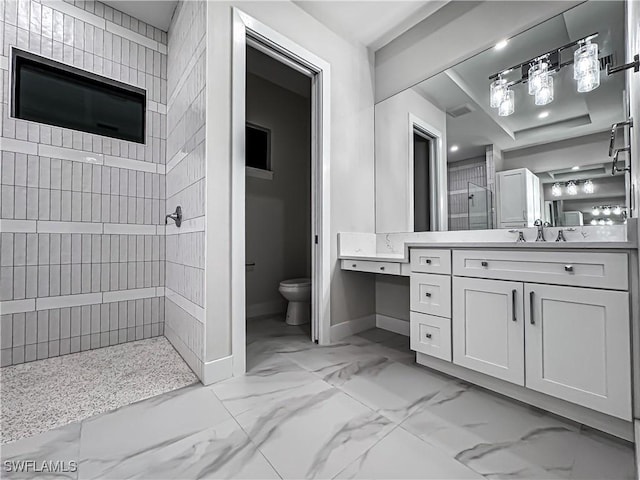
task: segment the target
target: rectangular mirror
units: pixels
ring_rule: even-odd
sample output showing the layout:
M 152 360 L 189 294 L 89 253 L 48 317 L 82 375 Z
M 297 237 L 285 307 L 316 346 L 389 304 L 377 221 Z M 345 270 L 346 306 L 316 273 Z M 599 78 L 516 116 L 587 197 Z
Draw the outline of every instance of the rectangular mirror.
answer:
M 578 5 L 455 66 L 377 104 L 375 108 L 376 136 L 376 229 L 377 233 L 441 230 L 463 230 L 532 227 L 537 219 L 555 226 L 604 225 L 624 223 L 629 212 L 630 184 L 628 151 L 619 154 L 618 171 L 612 173 L 612 158 L 608 155 L 611 125 L 628 119 L 624 74 L 607 75 L 606 66 L 625 63 L 625 16 L 624 1 L 601 2 L 592 0 Z M 627 140 L 620 134 L 617 149 Z

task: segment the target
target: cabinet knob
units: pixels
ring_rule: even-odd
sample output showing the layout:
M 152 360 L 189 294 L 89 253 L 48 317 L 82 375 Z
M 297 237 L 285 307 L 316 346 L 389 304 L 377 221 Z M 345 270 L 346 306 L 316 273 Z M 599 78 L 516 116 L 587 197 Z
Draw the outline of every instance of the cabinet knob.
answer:
M 431 297 L 432 294 L 430 292 L 426 292 L 425 295 L 427 297 Z
M 431 333 L 427 333 L 426 336 L 426 338 L 430 339 L 432 338 L 432 334 Z
M 481 264 L 482 267 L 488 267 L 488 262 L 486 261 L 482 261 Z
M 356 264 L 352 264 L 352 267 L 355 268 L 358 266 Z
M 384 271 L 386 269 L 384 268 L 386 267 L 382 266 L 381 265 L 380 270 Z
M 430 259 L 426 259 L 425 262 L 427 264 L 431 264 L 432 262 L 432 260 Z
M 573 272 L 574 270 L 573 265 L 565 265 L 565 267 L 564 268 L 566 272 Z

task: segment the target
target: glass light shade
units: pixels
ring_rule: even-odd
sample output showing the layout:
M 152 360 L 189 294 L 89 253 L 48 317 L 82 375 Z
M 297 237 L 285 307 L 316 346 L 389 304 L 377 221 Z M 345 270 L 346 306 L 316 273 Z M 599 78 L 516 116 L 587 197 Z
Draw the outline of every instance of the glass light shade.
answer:
M 507 80 L 499 78 L 490 84 L 490 108 L 498 108 L 504 99 L 505 95 L 507 91 Z
M 552 194 L 554 197 L 558 197 L 561 196 L 562 192 L 561 185 L 558 183 L 554 183 L 551 189 Z
M 573 181 L 569 181 L 566 186 L 567 188 L 567 193 L 570 195 L 576 195 L 577 193 L 577 186 L 575 182 Z
M 600 214 L 600 209 L 597 207 L 593 207 L 592 211 L 592 215 L 595 216 L 601 215 Z
M 580 93 L 585 93 L 593 90 L 597 88 L 600 84 L 600 77 L 599 72 L 594 72 L 596 73 L 591 73 L 577 80 L 577 91 Z
M 620 215 L 622 214 L 622 210 L 620 206 L 616 206 L 615 208 L 614 206 L 612 213 L 615 215 Z
M 502 101 L 498 107 L 498 116 L 508 116 L 514 113 L 515 109 L 515 98 L 514 91 L 508 88 L 505 93 L 504 97 Z
M 611 207 L 607 206 L 608 207 L 604 207 L 602 211 L 603 215 L 608 216 L 610 216 L 612 212 L 612 211 Z
M 609 219 L 607 219 L 605 223 L 607 224 L 605 225 L 613 225 L 613 220 Z
M 547 78 L 545 82 L 535 94 L 535 104 L 539 106 L 546 105 L 552 102 L 554 98 L 553 78 L 551 76 L 547 76 Z
M 603 219 L 601 219 L 598 221 L 598 225 L 602 225 L 601 226 L 605 225 L 605 220 Z
M 574 53 L 574 79 L 577 80 L 595 71 L 599 73 L 598 48 L 597 43 L 593 43 L 587 42 L 577 49 Z
M 590 223 L 590 224 L 595 226 L 598 223 L 596 219 L 592 219 Z
M 528 73 L 528 91 L 529 95 L 535 95 L 547 82 L 549 78 L 548 65 L 546 62 L 542 61 L 530 67 Z
M 585 194 L 593 194 L 595 190 L 594 183 L 590 180 L 586 180 L 583 186 L 583 190 Z

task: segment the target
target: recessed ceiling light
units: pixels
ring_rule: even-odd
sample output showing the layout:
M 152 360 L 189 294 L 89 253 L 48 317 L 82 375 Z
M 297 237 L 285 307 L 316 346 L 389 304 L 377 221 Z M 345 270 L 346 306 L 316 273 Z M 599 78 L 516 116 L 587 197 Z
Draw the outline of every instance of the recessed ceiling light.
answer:
M 580 169 L 580 166 L 573 166 L 572 169 L 574 171 L 576 171 Z
M 543 119 L 548 117 L 549 116 L 549 112 L 547 111 L 542 111 L 538 116 L 538 118 Z
M 454 152 L 458 151 L 459 147 L 457 145 L 453 145 L 450 147 L 450 151 L 453 152 Z
M 497 50 L 499 50 L 503 49 L 507 46 L 508 42 L 509 41 L 505 39 L 497 43 L 494 48 Z

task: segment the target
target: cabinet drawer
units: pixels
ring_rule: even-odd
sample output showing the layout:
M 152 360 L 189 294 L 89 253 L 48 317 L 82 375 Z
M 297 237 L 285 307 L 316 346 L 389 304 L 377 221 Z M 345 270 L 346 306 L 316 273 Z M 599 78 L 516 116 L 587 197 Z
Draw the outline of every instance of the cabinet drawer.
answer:
M 562 285 L 624 290 L 628 290 L 628 258 L 626 253 L 568 252 L 526 252 L 504 251 L 461 250 L 453 252 L 453 275 L 460 276 L 499 279 Z
M 359 260 L 342 260 L 342 270 L 349 270 L 385 274 L 400 275 L 400 263 Z
M 451 277 L 443 275 L 416 273 L 412 273 L 410 279 L 410 308 L 412 311 L 449 318 L 451 315 Z
M 451 323 L 450 319 L 423 314 L 415 312 L 410 312 L 410 348 L 415 351 L 433 356 L 444 360 L 451 361 L 452 357 L 451 348 Z
M 410 252 L 411 271 L 414 272 L 444 274 L 451 274 L 451 250 L 421 249 L 416 249 L 412 248 Z

